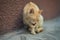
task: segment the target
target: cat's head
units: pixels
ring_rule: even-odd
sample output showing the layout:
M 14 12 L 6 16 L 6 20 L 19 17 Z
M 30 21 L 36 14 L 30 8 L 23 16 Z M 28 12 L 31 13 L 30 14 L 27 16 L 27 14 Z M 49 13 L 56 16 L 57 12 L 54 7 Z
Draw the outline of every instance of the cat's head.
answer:
M 33 22 L 33 24 L 37 22 L 38 20 L 39 22 L 39 17 L 41 14 L 43 10 L 40 10 L 38 6 L 34 3 L 33 2 L 29 2 L 29 4 L 28 2 L 24 8 L 24 13 L 30 20 L 32 24 Z

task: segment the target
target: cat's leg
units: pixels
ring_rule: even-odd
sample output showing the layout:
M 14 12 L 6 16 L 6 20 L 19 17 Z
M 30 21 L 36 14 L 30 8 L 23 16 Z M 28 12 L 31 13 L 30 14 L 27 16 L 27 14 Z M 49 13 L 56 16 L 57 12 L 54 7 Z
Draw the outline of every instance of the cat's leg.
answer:
M 41 24 L 41 27 L 39 23 L 38 22 L 35 28 L 36 32 L 38 33 L 43 31 L 43 28 Z
M 40 15 L 39 20 L 38 24 L 37 22 L 37 28 L 38 26 L 37 31 L 38 33 L 43 31 L 43 20 L 44 22 L 43 17 L 44 16 Z
M 32 35 L 36 34 L 35 30 L 35 26 L 30 26 L 29 31 L 30 29 L 31 34 L 34 34 Z
M 38 27 L 36 30 L 37 34 L 38 33 L 43 31 L 43 27 Z

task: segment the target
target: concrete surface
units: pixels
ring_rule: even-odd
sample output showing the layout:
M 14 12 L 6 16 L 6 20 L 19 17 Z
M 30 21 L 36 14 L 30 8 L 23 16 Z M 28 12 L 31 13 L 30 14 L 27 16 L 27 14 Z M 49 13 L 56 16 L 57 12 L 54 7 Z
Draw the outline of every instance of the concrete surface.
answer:
M 35 35 L 33 35 L 28 32 L 24 29 L 18 30 L 14 32 L 10 33 L 8 33 L 0 37 L 0 40 L 60 40 L 60 17 L 55 18 L 50 20 L 45 21 L 43 26 L 44 30 L 44 31 Z

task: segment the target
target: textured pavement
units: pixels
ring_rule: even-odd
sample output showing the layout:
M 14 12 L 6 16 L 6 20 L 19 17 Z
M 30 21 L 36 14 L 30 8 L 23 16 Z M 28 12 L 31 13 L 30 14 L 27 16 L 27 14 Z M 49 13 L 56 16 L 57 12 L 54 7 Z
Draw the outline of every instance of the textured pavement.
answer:
M 24 29 L 18 30 L 11 33 L 6 34 L 0 37 L 0 40 L 60 40 L 60 17 L 55 18 L 50 20 L 45 21 L 43 26 L 44 30 L 44 31 L 35 35 L 33 35 L 28 32 Z

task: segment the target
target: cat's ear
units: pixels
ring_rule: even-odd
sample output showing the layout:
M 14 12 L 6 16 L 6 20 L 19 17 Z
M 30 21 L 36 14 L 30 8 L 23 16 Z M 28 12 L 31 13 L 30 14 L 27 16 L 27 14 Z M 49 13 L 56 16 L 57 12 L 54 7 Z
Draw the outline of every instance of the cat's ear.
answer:
M 30 14 L 34 13 L 34 9 L 30 9 L 30 13 L 29 11 Z
M 44 10 L 39 10 L 39 14 L 41 14 L 43 11 Z

